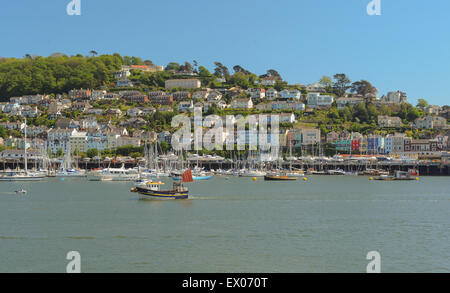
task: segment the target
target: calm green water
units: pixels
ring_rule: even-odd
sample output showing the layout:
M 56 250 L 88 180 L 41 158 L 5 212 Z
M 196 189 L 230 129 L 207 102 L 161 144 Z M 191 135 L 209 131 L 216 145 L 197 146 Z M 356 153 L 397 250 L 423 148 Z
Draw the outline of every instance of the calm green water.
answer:
M 370 182 L 367 177 L 345 177 L 311 176 L 307 182 L 275 182 L 253 181 L 249 178 L 219 178 L 190 185 L 191 199 L 175 201 L 140 201 L 136 194 L 128 192 L 133 183 L 91 182 L 80 179 L 50 179 L 44 182 L 26 183 L 0 183 L 0 272 L 65 272 L 67 252 L 73 250 L 81 252 L 81 272 L 365 272 L 367 264 L 366 256 L 369 251 L 375 250 L 381 253 L 381 272 L 450 272 L 450 179 L 445 177 L 423 177 L 417 182 Z M 20 196 L 11 192 L 23 187 L 29 191 L 28 196 Z

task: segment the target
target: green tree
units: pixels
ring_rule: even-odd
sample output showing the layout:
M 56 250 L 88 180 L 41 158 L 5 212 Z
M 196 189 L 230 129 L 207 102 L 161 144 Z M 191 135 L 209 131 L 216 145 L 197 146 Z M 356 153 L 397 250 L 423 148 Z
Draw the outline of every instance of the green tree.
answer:
M 376 95 L 377 91 L 377 89 L 369 82 L 365 80 L 360 80 L 362 81 L 357 81 L 353 83 L 352 82 L 351 89 L 350 87 L 352 93 L 355 93 L 364 96 L 364 97 L 368 95 Z
M 331 91 L 329 90 L 332 89 L 333 82 L 331 78 L 328 76 L 322 76 L 322 77 L 319 81 L 319 83 L 327 89 L 327 91 Z
M 169 151 L 170 148 L 168 143 L 166 141 L 162 141 L 161 144 L 161 149 L 164 154 L 166 152 Z
M 338 97 L 342 97 L 350 87 L 350 83 L 351 83 L 350 79 L 346 76 L 347 75 L 342 73 L 340 74 L 335 74 L 334 77 L 335 81 L 333 84 L 333 91 Z
M 175 71 L 175 72 L 179 71 L 180 67 L 180 64 L 175 62 L 170 62 L 165 68 L 166 71 Z
M 2 126 L 0 126 L 0 137 L 3 138 L 7 138 L 7 133 L 6 129 Z
M 361 103 L 354 107 L 354 118 L 358 118 L 360 122 L 368 122 L 369 118 L 369 114 L 365 103 Z
M 418 99 L 417 107 L 425 108 L 426 107 L 429 105 L 427 101 L 424 99 Z
M 98 149 L 89 149 L 87 152 L 87 156 L 92 159 L 93 158 L 99 155 L 99 153 Z

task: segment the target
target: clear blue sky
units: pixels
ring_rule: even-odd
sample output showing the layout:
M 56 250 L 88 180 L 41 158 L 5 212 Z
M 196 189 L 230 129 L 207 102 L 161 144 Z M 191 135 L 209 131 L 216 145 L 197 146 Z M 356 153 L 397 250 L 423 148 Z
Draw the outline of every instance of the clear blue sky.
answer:
M 367 0 L 229 0 L 225 1 L 211 0 L 82 0 L 82 16 L 70 16 L 66 15 L 66 6 L 71 0 L 16 0 L 1 2 L 0 7 L 0 56 L 11 57 L 23 57 L 26 53 L 47 56 L 54 52 L 62 52 L 68 54 L 86 54 L 93 49 L 100 53 L 118 53 L 152 60 L 156 64 L 166 65 L 170 61 L 180 62 L 198 60 L 200 64 L 212 70 L 214 61 L 219 61 L 230 68 L 238 64 L 251 71 L 261 75 L 271 68 L 278 70 L 284 79 L 291 83 L 311 83 L 320 79 L 322 75 L 332 75 L 336 73 L 346 73 L 352 81 L 364 79 L 371 81 L 383 94 L 389 91 L 402 90 L 407 92 L 409 101 L 415 103 L 418 98 L 424 98 L 433 104 L 449 104 L 450 90 L 450 1 L 392 0 L 381 0 L 382 16 L 369 16 L 366 12 Z

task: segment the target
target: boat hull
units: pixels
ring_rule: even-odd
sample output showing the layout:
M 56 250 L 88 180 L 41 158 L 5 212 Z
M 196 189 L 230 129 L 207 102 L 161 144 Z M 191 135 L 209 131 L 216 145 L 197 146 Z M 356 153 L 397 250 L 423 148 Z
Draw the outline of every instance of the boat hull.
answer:
M 214 176 L 209 175 L 207 176 L 193 176 L 193 180 L 208 180 L 212 178 Z M 175 177 L 172 177 L 173 180 L 182 180 L 182 177 L 178 177 L 179 176 Z
M 188 191 L 179 192 L 177 191 L 160 191 L 145 189 L 147 188 L 136 187 L 136 191 L 141 195 L 141 198 L 146 199 L 152 198 L 155 199 L 187 199 L 188 197 Z
M 267 175 L 269 176 L 264 176 L 264 180 L 267 181 L 293 181 L 297 180 L 297 177 L 292 177 L 284 176 L 272 175 L 274 176 Z
M 46 178 L 43 176 L 38 176 L 34 177 L 0 177 L 0 182 L 7 182 L 24 181 L 38 181 L 43 180 Z

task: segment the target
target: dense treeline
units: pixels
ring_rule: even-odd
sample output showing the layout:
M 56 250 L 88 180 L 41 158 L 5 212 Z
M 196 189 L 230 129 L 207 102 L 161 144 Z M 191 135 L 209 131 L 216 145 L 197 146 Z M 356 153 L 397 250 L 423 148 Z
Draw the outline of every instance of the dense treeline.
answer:
M 113 73 L 124 63 L 124 59 L 119 54 L 91 57 L 79 55 L 73 56 L 68 56 L 61 54 L 54 54 L 50 57 L 30 56 L 21 59 L 13 58 L 0 58 L 0 101 L 6 101 L 9 97 L 36 94 L 52 94 L 65 93 L 74 88 L 95 88 L 107 84 L 113 80 Z

